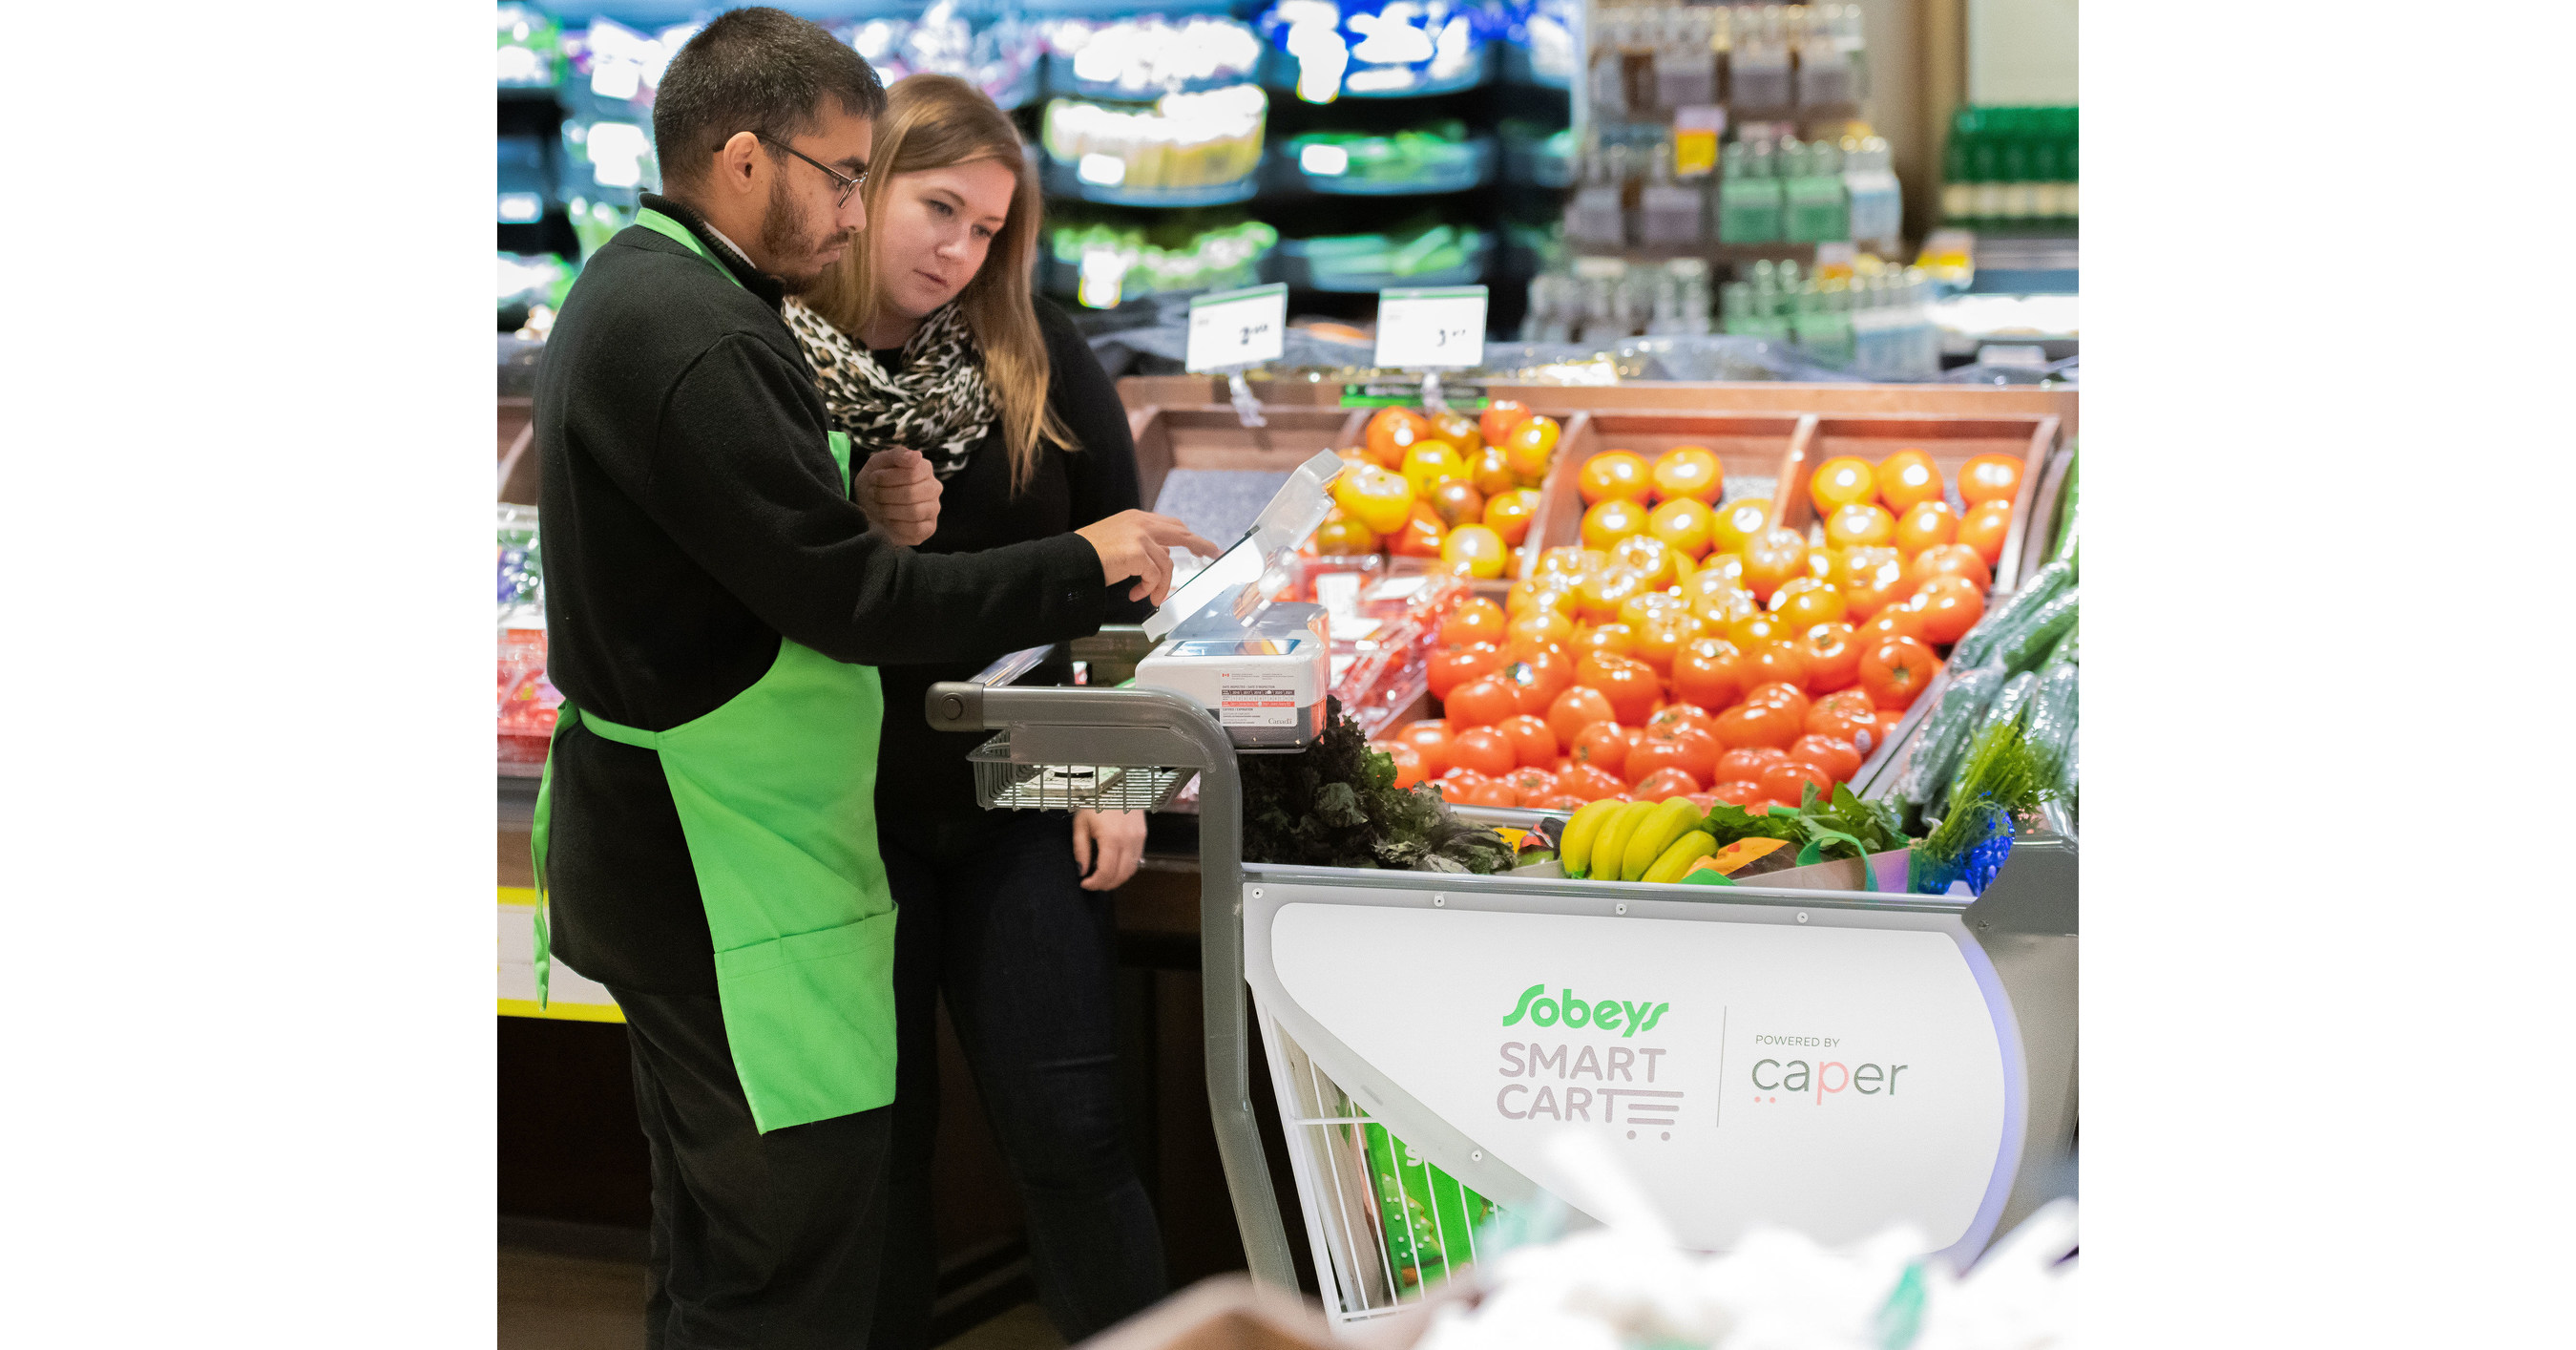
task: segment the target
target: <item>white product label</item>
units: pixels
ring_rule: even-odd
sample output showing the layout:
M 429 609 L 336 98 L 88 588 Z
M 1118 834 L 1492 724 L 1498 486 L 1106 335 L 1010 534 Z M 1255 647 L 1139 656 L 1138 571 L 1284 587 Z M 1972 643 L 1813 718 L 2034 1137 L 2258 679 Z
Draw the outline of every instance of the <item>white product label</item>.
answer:
M 1339 176 L 1347 173 L 1349 158 L 1347 150 L 1343 146 L 1328 144 L 1309 144 L 1301 149 L 1299 157 L 1300 168 L 1306 173 L 1319 176 Z
M 1937 1249 L 1969 1235 L 1997 1180 L 2013 1167 L 2006 1051 L 1989 999 L 1953 936 L 1936 931 L 1289 903 L 1271 921 L 1267 954 L 1292 1018 L 1319 1028 L 1411 1099 L 1370 1103 L 1368 1111 L 1445 1169 L 1475 1163 L 1444 1158 L 1417 1126 L 1423 1110 L 1535 1184 L 1562 1195 L 1577 1191 L 1545 1145 L 1558 1132 L 1589 1131 L 1611 1146 L 1690 1249 L 1721 1250 L 1757 1223 L 1783 1224 L 1829 1246 L 1862 1240 L 1899 1221 L 1917 1226 Z M 1401 979 L 1388 978 L 1390 955 L 1403 961 Z
M 1298 692 L 1285 677 L 1269 674 L 1220 674 L 1220 723 L 1225 726 L 1290 727 L 1297 723 Z
M 1374 361 L 1379 367 L 1401 369 L 1468 367 L 1482 363 L 1488 294 L 1485 286 L 1419 289 L 1390 289 L 1381 292 Z
M 1083 155 L 1077 165 L 1077 176 L 1083 182 L 1101 186 L 1117 186 L 1123 184 L 1128 167 L 1124 160 L 1112 155 L 1094 152 Z
M 1253 365 L 1279 359 L 1283 353 L 1287 288 L 1283 283 L 1197 296 L 1190 303 L 1185 369 L 1193 373 Z

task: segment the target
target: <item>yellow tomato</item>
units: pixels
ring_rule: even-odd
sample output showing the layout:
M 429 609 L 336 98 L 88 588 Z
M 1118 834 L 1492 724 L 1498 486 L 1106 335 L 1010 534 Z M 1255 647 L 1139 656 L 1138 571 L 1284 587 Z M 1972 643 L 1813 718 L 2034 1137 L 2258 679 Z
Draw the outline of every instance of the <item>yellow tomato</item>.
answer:
M 1403 475 L 1418 500 L 1429 500 L 1433 492 L 1442 482 L 1470 479 L 1470 472 L 1464 458 L 1445 441 L 1427 440 L 1415 443 L 1404 452 Z
M 1810 481 L 1811 500 L 1819 516 L 1829 517 L 1840 508 L 1850 504 L 1871 502 L 1877 495 L 1876 477 L 1871 465 L 1856 457 L 1842 456 L 1827 460 L 1815 469 Z
M 1715 512 L 1701 501 L 1688 497 L 1675 497 L 1654 508 L 1649 517 L 1648 532 L 1683 554 L 1695 560 L 1709 552 Z
M 1561 427 L 1555 420 L 1544 415 L 1532 415 L 1511 428 L 1504 437 L 1503 443 L 1511 469 L 1527 486 L 1536 486 L 1544 479 L 1561 435 Z
M 1444 567 L 1457 574 L 1477 579 L 1494 579 L 1502 576 L 1508 552 L 1499 534 L 1488 526 L 1470 523 L 1451 530 L 1441 546 L 1441 557 Z
M 1650 534 L 1638 533 L 1619 540 L 1610 549 L 1611 564 L 1629 566 L 1643 576 L 1649 589 L 1660 589 L 1674 584 L 1678 579 L 1679 553 Z
M 1767 498 L 1747 497 L 1725 503 L 1715 510 L 1711 530 L 1712 549 L 1719 552 L 1740 554 L 1767 529 L 1772 502 Z
M 1906 449 L 1887 456 L 1877 467 L 1877 489 L 1880 500 L 1891 512 L 1900 515 L 1923 502 L 1944 500 L 1945 488 L 1941 474 L 1931 457 L 1921 449 Z
M 1887 545 L 1895 538 L 1896 523 L 1885 509 L 1872 502 L 1853 502 L 1836 508 L 1824 524 L 1828 547 L 1839 548 Z
M 1415 494 L 1404 478 L 1373 464 L 1347 464 L 1333 482 L 1332 494 L 1339 505 L 1373 533 L 1383 536 L 1403 528 L 1410 514 Z
M 1844 597 L 1831 583 L 1811 578 L 1798 578 L 1785 583 L 1771 598 L 1768 609 L 1789 623 L 1792 632 L 1802 635 L 1817 624 L 1839 622 L 1845 617 L 1847 609 Z
M 1559 575 L 1575 578 L 1597 571 L 1608 562 L 1607 554 L 1603 550 L 1573 545 L 1565 545 L 1545 550 L 1539 557 L 1535 572 L 1540 576 Z
M 1576 589 L 1577 613 L 1583 623 L 1597 625 L 1613 622 L 1620 607 L 1625 601 L 1646 589 L 1643 578 L 1631 568 L 1613 565 L 1604 567 L 1584 577 Z
M 1326 556 L 1349 556 L 1375 553 L 1379 547 L 1377 535 L 1346 510 L 1337 506 L 1331 510 L 1316 532 L 1315 542 L 1317 553 Z
M 1580 535 L 1585 547 L 1607 550 L 1617 543 L 1645 531 L 1648 517 L 1647 508 L 1633 501 L 1615 497 L 1601 501 L 1587 510 L 1581 520 Z
M 1621 604 L 1616 621 L 1638 631 L 1656 622 L 1671 622 L 1690 611 L 1690 603 L 1685 597 L 1664 591 L 1649 591 L 1630 598 Z

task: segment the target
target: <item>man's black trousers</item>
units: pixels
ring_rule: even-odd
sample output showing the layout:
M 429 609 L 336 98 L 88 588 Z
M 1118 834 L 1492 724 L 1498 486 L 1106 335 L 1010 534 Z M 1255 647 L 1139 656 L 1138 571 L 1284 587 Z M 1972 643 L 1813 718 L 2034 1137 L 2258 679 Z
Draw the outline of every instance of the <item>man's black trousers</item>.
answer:
M 611 989 L 627 1020 L 639 1123 L 650 1147 L 652 1199 L 647 1350 L 851 1350 L 864 1344 L 873 1316 L 886 1223 L 886 1179 L 893 1113 L 888 1107 L 757 1134 L 733 1064 L 717 998 L 647 994 Z

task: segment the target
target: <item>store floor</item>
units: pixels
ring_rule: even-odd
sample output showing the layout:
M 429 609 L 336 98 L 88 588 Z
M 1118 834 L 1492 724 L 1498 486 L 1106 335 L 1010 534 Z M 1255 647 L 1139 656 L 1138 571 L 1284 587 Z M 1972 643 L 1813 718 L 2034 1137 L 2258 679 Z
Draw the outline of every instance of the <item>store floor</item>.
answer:
M 497 1350 L 640 1350 L 644 1342 L 642 1318 L 647 1276 L 641 1263 L 599 1256 L 572 1256 L 504 1244 L 499 1250 Z M 1036 1303 L 1013 1307 L 945 1343 L 939 1350 L 1063 1350 L 1064 1342 Z

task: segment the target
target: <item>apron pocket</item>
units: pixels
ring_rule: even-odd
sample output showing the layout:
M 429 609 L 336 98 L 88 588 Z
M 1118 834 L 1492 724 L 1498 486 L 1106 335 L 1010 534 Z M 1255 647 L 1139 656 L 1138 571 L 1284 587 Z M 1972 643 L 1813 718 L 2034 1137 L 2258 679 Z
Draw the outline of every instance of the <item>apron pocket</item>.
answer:
M 896 914 L 892 911 L 848 924 L 714 953 L 720 996 L 729 1045 L 757 1127 L 761 1132 L 881 1107 L 893 1101 L 896 1053 L 892 968 Z

